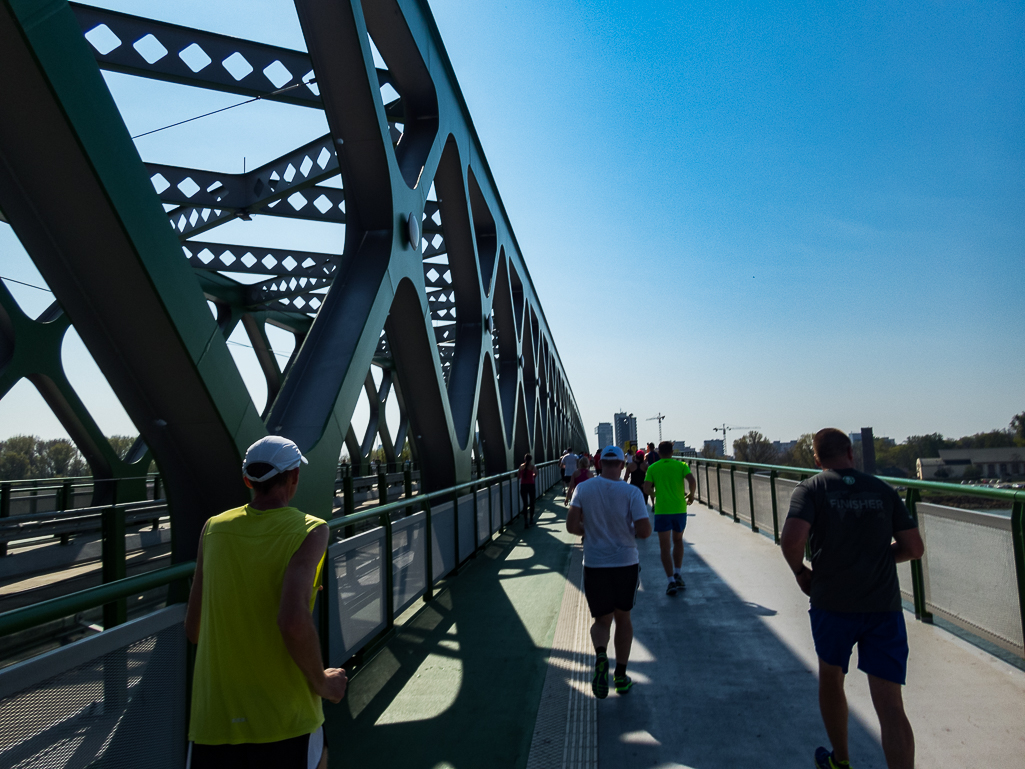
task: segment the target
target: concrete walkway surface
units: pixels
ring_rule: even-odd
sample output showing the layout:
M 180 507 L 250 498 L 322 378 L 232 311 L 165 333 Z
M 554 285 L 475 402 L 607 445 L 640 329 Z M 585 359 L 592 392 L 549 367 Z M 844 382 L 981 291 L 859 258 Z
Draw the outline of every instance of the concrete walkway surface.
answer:
M 332 767 L 368 766 L 437 769 L 484 767 L 603 769 L 733 769 L 741 766 L 810 768 L 815 746 L 827 743 L 817 707 L 816 661 L 807 616 L 807 604 L 773 541 L 697 504 L 688 522 L 684 576 L 688 588 L 674 597 L 666 596 L 656 537 L 640 542 L 642 586 L 633 615 L 635 640 L 629 671 L 636 683 L 630 694 L 597 701 L 589 693 L 589 669 L 594 660 L 587 633 L 590 622 L 580 590 L 580 546 L 565 530 L 563 500 L 553 492 L 538 501 L 539 525 L 524 532 L 520 520 L 447 583 L 434 600 L 404 624 L 384 650 L 353 677 L 347 697 L 339 706 L 326 705 Z M 904 700 L 916 735 L 919 767 L 1020 769 L 1025 761 L 1025 673 L 940 629 L 907 616 L 912 656 Z M 853 764 L 857 769 L 885 768 L 865 676 L 856 670 L 856 651 L 847 685 L 851 712 L 850 739 Z

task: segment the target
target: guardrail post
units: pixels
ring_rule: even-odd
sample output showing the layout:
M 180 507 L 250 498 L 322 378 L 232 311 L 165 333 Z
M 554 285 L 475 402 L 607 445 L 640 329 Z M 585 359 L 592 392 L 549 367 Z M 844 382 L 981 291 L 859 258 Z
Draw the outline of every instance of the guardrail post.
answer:
M 500 510 L 500 520 L 503 521 L 504 526 L 504 504 L 503 481 L 500 475 L 498 483 Z M 514 516 L 510 514 L 510 525 Z
M 735 522 L 739 522 L 738 506 L 736 501 L 735 478 L 735 465 L 730 465 L 730 481 L 733 517 Z
M 404 493 L 406 499 L 410 499 L 413 495 L 412 484 L 412 473 L 408 460 L 404 465 L 403 473 Z M 412 507 L 410 506 L 407 510 L 407 516 L 412 514 Z
M 102 540 L 102 577 L 104 584 L 126 578 L 125 512 L 122 507 L 112 506 L 103 510 L 101 514 Z M 127 606 L 126 599 L 122 598 L 103 606 L 103 624 L 105 629 L 124 623 L 127 618 Z
M 1023 526 L 1023 517 L 1025 517 L 1025 502 L 1016 499 L 1012 504 L 1011 520 L 1012 532 L 1012 545 L 1014 554 L 1017 583 L 1017 590 L 1021 624 L 1025 634 L 1025 526 Z
M 153 500 L 155 501 L 161 499 L 161 477 L 159 473 L 154 475 L 153 484 Z
M 11 495 L 11 486 L 10 482 L 0 482 L 0 519 L 6 518 L 10 516 Z M 0 545 L 0 557 L 8 555 L 8 543 L 3 541 Z
M 452 497 L 454 532 L 454 555 L 455 566 L 452 572 L 453 574 L 458 571 L 460 564 L 459 537 L 458 501 L 458 491 L 452 491 Z
M 379 464 L 378 469 L 378 481 L 379 505 L 385 505 L 388 501 L 387 478 L 386 470 Z
M 425 582 L 426 586 L 423 600 L 426 604 L 433 599 L 433 528 L 432 513 L 429 498 L 425 495 L 421 502 L 425 517 Z
M 394 575 L 392 522 L 390 516 L 386 513 L 382 513 L 379 518 L 385 533 L 385 552 L 386 558 L 382 564 L 382 568 L 385 572 L 385 597 L 387 606 L 386 617 L 386 630 L 391 630 L 394 626 Z
M 777 497 L 776 482 L 778 475 L 776 470 L 770 470 L 770 488 L 773 524 L 773 534 L 775 545 L 780 545 L 780 534 Z
M 721 463 L 716 463 L 716 474 L 717 496 L 719 507 L 719 512 L 725 516 L 722 493 L 722 488 L 720 471 L 721 467 Z
M 476 557 L 480 546 L 479 510 L 478 506 L 477 485 L 475 480 L 471 486 L 471 491 L 473 502 L 473 520 L 474 538 L 473 557 Z
M 759 530 L 756 522 L 753 489 L 753 484 L 754 468 L 749 467 L 747 470 L 748 479 L 749 501 L 749 509 L 751 517 L 751 527 L 753 532 L 758 532 Z
M 354 497 L 352 471 L 352 466 L 350 463 L 346 468 L 343 478 L 343 514 L 347 516 L 354 514 Z M 355 525 L 350 525 L 343 528 L 343 537 L 345 538 L 353 536 L 355 532 Z
M 913 593 L 913 601 L 916 618 L 924 622 L 931 623 L 933 618 L 927 607 L 926 602 L 924 572 L 921 559 L 917 559 L 910 562 Z M 917 502 L 920 497 L 920 492 L 913 488 L 907 488 L 905 503 L 914 520 L 918 523 Z

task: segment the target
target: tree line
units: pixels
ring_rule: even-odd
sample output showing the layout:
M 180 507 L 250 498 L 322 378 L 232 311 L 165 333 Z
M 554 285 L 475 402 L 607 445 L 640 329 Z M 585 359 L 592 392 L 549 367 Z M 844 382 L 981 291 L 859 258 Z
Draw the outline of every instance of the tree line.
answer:
M 70 440 L 62 438 L 45 440 L 37 436 L 17 435 L 0 442 L 0 480 L 46 479 L 50 478 L 83 476 L 91 474 L 88 465 L 76 446 Z M 138 436 L 114 435 L 106 438 L 119 457 L 124 458 Z
M 881 475 L 913 477 L 917 474 L 916 460 L 920 458 L 938 458 L 940 449 L 967 448 L 1000 448 L 1018 446 L 1025 447 L 1025 411 L 1013 417 L 1007 429 L 984 432 L 958 438 L 947 438 L 938 433 L 909 436 L 900 444 L 891 439 L 876 437 L 874 441 L 877 472 Z M 812 444 L 813 433 L 803 434 L 792 448 L 780 453 L 768 438 L 755 430 L 733 441 L 734 456 L 737 461 L 811 468 L 815 466 Z M 860 458 L 861 447 L 855 444 L 856 459 Z M 970 471 L 965 477 L 971 477 Z

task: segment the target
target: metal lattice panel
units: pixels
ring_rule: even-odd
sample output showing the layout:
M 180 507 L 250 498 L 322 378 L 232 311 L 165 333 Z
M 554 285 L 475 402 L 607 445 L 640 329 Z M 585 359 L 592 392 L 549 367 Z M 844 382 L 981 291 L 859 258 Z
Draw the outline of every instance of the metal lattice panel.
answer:
M 409 436 L 428 490 L 469 478 L 473 451 L 481 451 L 490 472 L 511 468 L 527 451 L 544 460 L 569 444 L 586 445 L 585 432 L 536 294 L 428 6 L 420 0 L 300 0 L 295 4 L 308 53 L 78 5 L 35 15 L 39 0 L 0 5 L 0 64 L 5 72 L 0 99 L 9 106 L 0 120 L 0 209 L 59 301 L 53 315 L 73 324 L 136 425 L 165 478 L 176 529 L 174 558 L 189 558 L 204 518 L 246 498 L 237 473 L 242 450 L 266 431 L 293 438 L 310 459 L 297 503 L 322 514 L 331 503 L 336 463 L 343 444 L 364 458 L 379 440 L 391 461 Z M 278 101 L 323 111 L 330 133 L 242 174 L 152 163 L 140 156 L 100 73 L 101 69 Z M 336 253 L 244 247 L 193 238 L 233 221 L 268 216 L 329 223 L 340 228 Z M 38 358 L 24 353 L 45 324 L 18 317 L 0 294 L 0 397 L 22 377 L 41 377 Z M 255 407 L 227 350 L 226 338 L 242 323 L 266 378 L 268 401 L 262 413 Z M 296 351 L 282 365 L 267 339 L 268 323 L 293 333 Z M 91 440 L 88 412 L 78 407 L 57 413 L 79 443 Z M 350 422 L 362 392 L 371 406 L 365 434 L 356 435 Z M 398 401 L 399 424 L 388 424 L 384 406 L 391 397 Z M 60 384 L 60 398 L 73 403 L 74 391 Z M 101 464 L 102 446 L 86 457 Z M 59 360 L 46 374 L 60 380 Z M 373 65 L 375 47 L 387 69 Z M 125 467 L 107 467 L 107 474 L 126 474 Z

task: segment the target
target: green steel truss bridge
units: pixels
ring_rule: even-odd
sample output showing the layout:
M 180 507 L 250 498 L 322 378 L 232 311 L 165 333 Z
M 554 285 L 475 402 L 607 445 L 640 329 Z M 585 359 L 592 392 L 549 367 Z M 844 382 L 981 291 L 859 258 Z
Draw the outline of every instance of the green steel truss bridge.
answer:
M 55 303 L 39 317 L 28 317 L 0 285 L 0 398 L 24 377 L 34 384 L 84 454 L 96 479 L 139 477 L 154 459 L 164 482 L 173 526 L 173 562 L 190 560 L 204 519 L 248 499 L 238 475 L 242 453 L 252 441 L 270 432 L 294 439 L 311 460 L 297 503 L 314 513 L 330 515 L 339 452 L 366 459 L 379 439 L 392 462 L 408 438 L 427 491 L 467 482 L 476 459 L 492 474 L 509 470 L 528 452 L 549 460 L 565 445 L 587 445 L 585 432 L 546 320 L 430 10 L 425 0 L 296 1 L 307 51 L 286 49 L 73 3 L 38 0 L 0 0 L 0 103 L 0 211 L 54 293 Z M 330 132 L 242 174 L 156 164 L 141 155 L 101 74 L 105 70 L 322 110 Z M 124 460 L 113 451 L 62 369 L 61 340 L 73 325 L 141 434 Z M 278 217 L 345 225 L 332 254 L 218 243 L 219 225 L 258 217 Z M 253 403 L 225 341 L 242 324 L 266 378 L 267 405 L 262 414 Z M 279 363 L 267 338 L 268 323 L 292 333 L 297 341 L 291 359 Z M 365 390 L 371 410 L 365 435 L 352 429 L 354 407 Z M 383 403 L 397 398 L 401 419 L 388 425 Z M 95 504 L 109 503 L 99 483 Z M 374 66 L 374 48 L 388 68 Z

